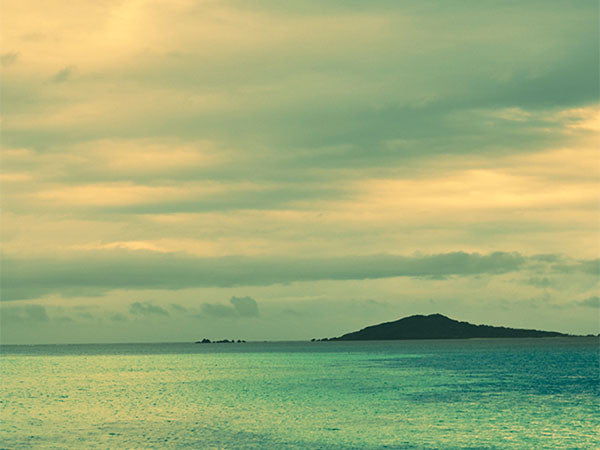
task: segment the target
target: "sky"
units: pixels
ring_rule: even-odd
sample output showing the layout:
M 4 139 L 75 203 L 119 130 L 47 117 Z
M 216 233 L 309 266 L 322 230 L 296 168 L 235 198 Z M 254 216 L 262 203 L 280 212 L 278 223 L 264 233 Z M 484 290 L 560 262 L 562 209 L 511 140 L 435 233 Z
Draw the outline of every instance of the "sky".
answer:
M 600 332 L 599 6 L 597 1 L 330 1 L 52 0 L 3 0 L 1 7 L 1 181 L 0 340 L 3 344 L 192 341 L 200 339 L 292 340 L 329 337 L 414 314 L 440 313 L 469 322 L 585 334 Z

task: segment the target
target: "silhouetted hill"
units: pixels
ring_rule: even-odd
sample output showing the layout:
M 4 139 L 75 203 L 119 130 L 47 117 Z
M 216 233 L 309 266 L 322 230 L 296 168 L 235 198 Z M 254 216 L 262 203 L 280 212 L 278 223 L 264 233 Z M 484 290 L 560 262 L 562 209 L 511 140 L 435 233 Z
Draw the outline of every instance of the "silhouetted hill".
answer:
M 330 340 L 390 340 L 413 339 L 456 339 L 479 338 L 521 338 L 569 336 L 562 333 L 545 331 L 499 327 L 484 325 L 478 325 L 457 321 L 440 314 L 416 315 L 394 321 L 367 327 L 359 331 L 349 333 L 342 336 L 329 339 Z

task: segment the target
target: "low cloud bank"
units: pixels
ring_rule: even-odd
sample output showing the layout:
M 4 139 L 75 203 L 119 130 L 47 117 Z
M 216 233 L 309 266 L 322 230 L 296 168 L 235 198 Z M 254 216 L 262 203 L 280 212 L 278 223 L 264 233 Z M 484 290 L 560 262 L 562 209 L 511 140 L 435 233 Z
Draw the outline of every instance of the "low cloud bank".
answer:
M 549 270 L 561 272 L 579 271 L 587 274 L 598 265 L 597 260 L 587 261 L 564 261 L 560 264 L 550 264 L 535 256 L 526 257 L 518 253 L 498 252 L 486 254 L 458 252 L 421 256 L 377 255 L 298 259 L 279 257 L 238 257 L 200 258 L 179 254 L 157 254 L 150 251 L 109 251 L 87 252 L 85 257 L 78 257 L 55 259 L 22 259 L 3 257 L 0 277 L 3 300 L 15 300 L 40 297 L 50 294 L 70 295 L 73 290 L 84 296 L 87 290 L 95 294 L 116 289 L 162 289 L 173 290 L 196 287 L 264 286 L 297 282 L 329 280 L 356 280 L 404 277 L 438 279 L 479 275 L 497 275 L 521 270 L 527 267 L 544 265 Z M 231 303 L 238 314 L 255 315 L 254 308 L 240 298 Z M 134 313 L 145 314 L 169 314 L 166 310 L 159 312 L 146 304 L 135 307 Z M 211 312 L 218 314 L 218 307 Z
M 129 312 L 134 315 L 149 316 L 154 315 L 165 316 L 169 316 L 169 313 L 163 308 L 159 306 L 154 305 L 148 302 L 135 302 L 130 305 Z
M 257 302 L 252 297 L 232 297 L 230 300 L 231 306 L 220 304 L 211 304 L 207 303 L 202 305 L 202 314 L 217 317 L 259 317 L 259 311 Z

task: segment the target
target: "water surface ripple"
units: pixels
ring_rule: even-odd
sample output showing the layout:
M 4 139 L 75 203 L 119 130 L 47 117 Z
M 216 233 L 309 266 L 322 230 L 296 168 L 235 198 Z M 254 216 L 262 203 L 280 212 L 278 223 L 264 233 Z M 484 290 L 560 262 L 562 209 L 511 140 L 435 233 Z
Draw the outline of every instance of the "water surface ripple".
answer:
M 597 448 L 600 419 L 599 341 L 595 338 L 482 340 L 211 344 L 148 344 L 1 346 L 1 447 L 8 448 L 321 448 L 473 449 L 478 448 Z

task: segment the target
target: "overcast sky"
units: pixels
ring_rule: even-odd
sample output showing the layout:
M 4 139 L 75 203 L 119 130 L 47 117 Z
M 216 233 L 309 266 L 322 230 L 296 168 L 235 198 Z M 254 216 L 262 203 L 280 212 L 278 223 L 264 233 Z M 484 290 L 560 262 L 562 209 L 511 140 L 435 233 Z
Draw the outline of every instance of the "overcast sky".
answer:
M 2 343 L 190 341 L 202 338 L 291 339 L 332 336 L 411 314 L 441 313 L 470 322 L 581 333 L 600 332 L 599 286 L 600 212 L 598 134 L 600 130 L 598 1 L 268 1 L 54 1 L 4 0 L 2 4 L 2 161 L 2 246 L 0 319 Z

